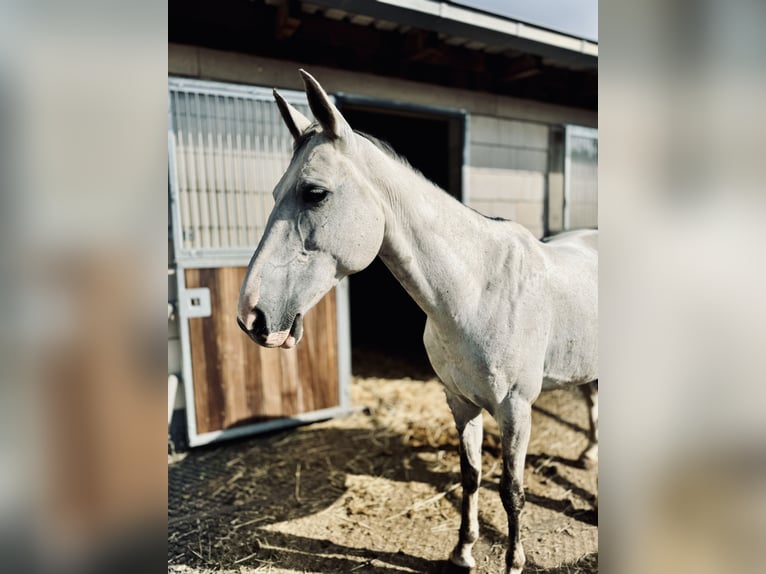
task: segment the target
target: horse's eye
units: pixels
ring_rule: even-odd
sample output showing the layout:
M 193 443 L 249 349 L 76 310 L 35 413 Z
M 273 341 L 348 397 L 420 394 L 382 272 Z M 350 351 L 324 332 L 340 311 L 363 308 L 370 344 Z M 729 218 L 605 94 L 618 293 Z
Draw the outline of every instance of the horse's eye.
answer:
M 327 196 L 329 192 L 325 189 L 314 187 L 307 187 L 302 189 L 302 198 L 305 203 L 310 204 L 317 204 L 324 200 Z

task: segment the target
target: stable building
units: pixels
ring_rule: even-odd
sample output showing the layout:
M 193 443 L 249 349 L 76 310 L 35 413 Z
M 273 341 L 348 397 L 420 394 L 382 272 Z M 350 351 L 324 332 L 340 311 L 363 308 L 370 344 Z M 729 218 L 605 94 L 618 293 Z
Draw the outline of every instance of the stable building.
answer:
M 548 12 L 534 3 L 520 7 L 492 1 L 348 0 L 235 0 L 184 2 L 171 0 L 168 63 L 169 269 L 169 419 L 192 446 L 334 416 L 348 411 L 352 348 L 374 348 L 393 355 L 421 357 L 424 316 L 380 262 L 344 281 L 305 317 L 305 337 L 296 350 L 267 350 L 256 346 L 240 332 L 234 319 L 239 286 L 273 204 L 272 190 L 291 158 L 292 138 L 283 125 L 271 93 L 274 87 L 310 118 L 297 68 L 305 68 L 320 81 L 353 127 L 387 141 L 418 170 L 460 201 L 488 216 L 515 220 L 539 237 L 570 229 L 597 226 L 597 39 L 595 2 L 560 2 L 560 9 Z

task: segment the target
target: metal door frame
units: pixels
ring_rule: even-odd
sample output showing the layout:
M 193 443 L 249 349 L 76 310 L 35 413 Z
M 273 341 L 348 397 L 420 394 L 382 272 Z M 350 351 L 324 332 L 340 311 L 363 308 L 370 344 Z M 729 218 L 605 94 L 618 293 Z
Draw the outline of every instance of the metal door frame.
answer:
M 241 85 L 174 77 L 168 77 L 168 153 L 169 197 L 177 288 L 177 313 L 181 346 L 182 380 L 185 396 L 188 439 L 191 448 L 215 442 L 299 425 L 344 415 L 352 411 L 350 393 L 351 364 L 348 280 L 344 279 L 336 287 L 336 315 L 338 370 L 338 392 L 339 402 L 337 406 L 222 430 L 199 433 L 197 427 L 189 327 L 188 320 L 201 316 L 205 311 L 205 291 L 186 288 L 185 270 L 193 268 L 213 268 L 247 266 L 253 252 L 240 249 L 225 249 L 183 250 L 181 217 L 178 193 L 178 180 L 171 90 L 187 90 L 202 94 L 272 101 L 273 97 L 271 89 L 263 87 Z M 280 90 L 281 94 L 292 103 L 305 103 L 305 93 L 289 90 Z

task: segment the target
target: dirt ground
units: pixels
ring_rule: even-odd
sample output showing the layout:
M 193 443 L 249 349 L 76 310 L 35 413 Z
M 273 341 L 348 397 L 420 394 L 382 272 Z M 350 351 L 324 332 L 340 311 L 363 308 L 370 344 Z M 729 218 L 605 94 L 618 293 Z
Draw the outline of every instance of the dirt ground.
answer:
M 171 573 L 366 573 L 379 574 L 452 572 L 445 561 L 457 538 L 460 502 L 459 469 L 456 432 L 440 384 L 427 367 L 387 360 L 380 356 L 354 356 L 352 400 L 361 410 L 349 416 L 278 433 L 200 449 L 169 457 L 168 564 Z M 586 444 L 587 412 L 579 391 L 544 392 L 534 406 L 532 433 L 525 474 L 526 505 L 522 515 L 522 538 L 527 557 L 526 573 L 590 573 L 598 571 L 598 517 L 593 505 L 598 471 L 579 468 L 575 461 Z M 478 573 L 502 573 L 507 521 L 499 498 L 500 452 L 497 426 L 486 413 L 482 481 L 480 492 L 480 538 L 474 549 Z

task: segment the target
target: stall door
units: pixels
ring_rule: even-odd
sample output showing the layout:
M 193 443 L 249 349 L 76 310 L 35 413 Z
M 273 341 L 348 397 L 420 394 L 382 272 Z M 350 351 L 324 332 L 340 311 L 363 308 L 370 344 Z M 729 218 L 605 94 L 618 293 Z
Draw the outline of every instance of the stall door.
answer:
M 350 361 L 348 357 L 347 293 L 344 282 L 305 316 L 303 339 L 295 350 L 265 349 L 254 344 L 236 325 L 236 308 L 239 290 L 248 262 L 262 234 L 273 203 L 271 191 L 290 161 L 293 139 L 281 121 L 270 90 L 173 78 L 169 79 L 169 164 L 173 254 L 177 265 L 179 325 L 190 444 L 197 445 L 216 440 L 329 417 L 346 410 Z M 310 114 L 303 93 L 284 91 L 289 101 L 306 114 Z
M 335 292 L 331 293 L 305 316 L 305 335 L 295 350 L 265 349 L 255 344 L 241 332 L 235 321 L 237 299 L 240 285 L 246 271 L 245 267 L 189 269 L 185 271 L 187 289 L 209 289 L 211 316 L 189 319 L 189 327 L 197 432 L 204 433 L 251 423 L 294 416 L 339 405 Z

